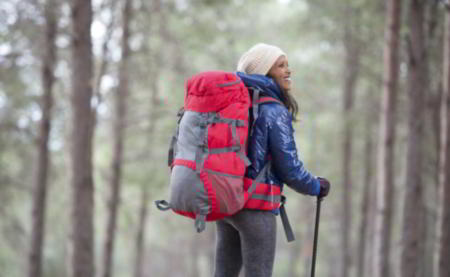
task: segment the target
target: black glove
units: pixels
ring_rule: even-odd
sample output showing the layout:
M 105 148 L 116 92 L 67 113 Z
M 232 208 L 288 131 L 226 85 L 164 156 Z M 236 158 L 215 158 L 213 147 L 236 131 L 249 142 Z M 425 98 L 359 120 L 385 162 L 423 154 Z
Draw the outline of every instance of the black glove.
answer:
M 318 196 L 319 198 L 323 198 L 327 196 L 329 192 L 331 184 L 330 183 L 327 179 L 321 177 L 317 177 L 320 183 L 320 191 Z

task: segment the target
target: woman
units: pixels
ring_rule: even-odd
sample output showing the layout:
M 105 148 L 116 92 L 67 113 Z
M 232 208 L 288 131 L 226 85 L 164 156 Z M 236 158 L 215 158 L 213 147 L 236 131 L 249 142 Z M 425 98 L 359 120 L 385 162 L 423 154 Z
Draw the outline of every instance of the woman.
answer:
M 253 123 L 249 141 L 248 156 L 251 162 L 246 174 L 248 178 L 256 179 L 258 175 L 266 167 L 267 171 L 262 182 L 271 186 L 275 186 L 281 190 L 284 183 L 298 192 L 315 196 L 324 197 L 328 194 L 330 184 L 325 178 L 317 178 L 312 175 L 303 167 L 303 163 L 298 159 L 293 133 L 292 120 L 295 120 L 298 110 L 298 105 L 290 93 L 292 82 L 287 56 L 281 49 L 275 46 L 259 43 L 242 55 L 238 64 L 237 73 L 247 86 L 259 90 L 262 96 L 275 98 L 279 102 L 269 102 L 259 105 L 257 118 Z M 279 210 L 251 209 L 244 209 L 238 213 L 217 222 L 217 235 L 215 265 L 215 277 L 237 277 L 243 266 L 247 277 L 267 277 L 272 275 L 275 254 L 276 234 L 276 221 L 275 216 Z

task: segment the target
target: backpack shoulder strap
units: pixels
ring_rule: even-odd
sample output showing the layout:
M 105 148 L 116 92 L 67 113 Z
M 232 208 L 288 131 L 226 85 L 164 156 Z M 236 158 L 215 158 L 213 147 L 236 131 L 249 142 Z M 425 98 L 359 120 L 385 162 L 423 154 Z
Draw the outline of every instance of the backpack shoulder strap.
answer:
M 265 103 L 274 102 L 284 105 L 282 102 L 275 98 L 267 96 L 261 96 L 261 94 L 262 90 L 260 88 L 256 87 L 249 87 L 249 91 L 251 92 L 253 116 L 253 121 L 257 121 L 256 120 L 258 116 L 259 107 L 258 106 Z
M 275 102 L 280 104 L 283 105 L 285 105 L 282 102 L 277 99 L 276 99 L 272 97 L 264 96 L 260 98 L 259 99 L 257 102 L 259 104 L 267 103 L 271 102 Z
M 279 103 L 280 105 L 284 105 L 282 102 L 272 97 L 266 96 L 261 96 L 261 94 L 262 90 L 260 88 L 256 87 L 250 87 L 248 88 L 251 94 L 252 102 L 252 120 L 253 124 L 257 120 L 259 113 L 259 105 L 272 102 Z M 250 126 L 249 133 L 251 135 L 253 131 L 253 126 Z

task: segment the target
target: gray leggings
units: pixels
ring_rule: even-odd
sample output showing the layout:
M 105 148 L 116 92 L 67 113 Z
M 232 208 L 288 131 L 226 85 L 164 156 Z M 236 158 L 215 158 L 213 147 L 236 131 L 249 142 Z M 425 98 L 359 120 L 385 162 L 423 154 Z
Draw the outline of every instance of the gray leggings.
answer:
M 246 277 L 271 277 L 272 273 L 275 254 L 276 238 L 276 219 L 274 214 L 269 211 L 243 210 L 233 216 L 226 218 L 217 222 L 215 269 L 214 277 L 238 277 L 243 264 Z

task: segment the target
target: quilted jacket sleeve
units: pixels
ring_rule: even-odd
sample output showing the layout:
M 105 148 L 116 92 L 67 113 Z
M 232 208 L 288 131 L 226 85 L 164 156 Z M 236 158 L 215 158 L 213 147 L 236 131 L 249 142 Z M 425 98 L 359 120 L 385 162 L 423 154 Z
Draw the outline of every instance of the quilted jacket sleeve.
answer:
M 298 157 L 294 136 L 294 131 L 292 125 L 292 117 L 287 109 L 277 104 L 273 104 L 269 116 L 271 124 L 269 130 L 269 148 L 272 159 L 272 164 L 274 168 L 277 178 L 290 187 L 300 193 L 312 195 L 318 195 L 320 191 L 320 182 L 311 173 L 306 170 L 302 162 Z

